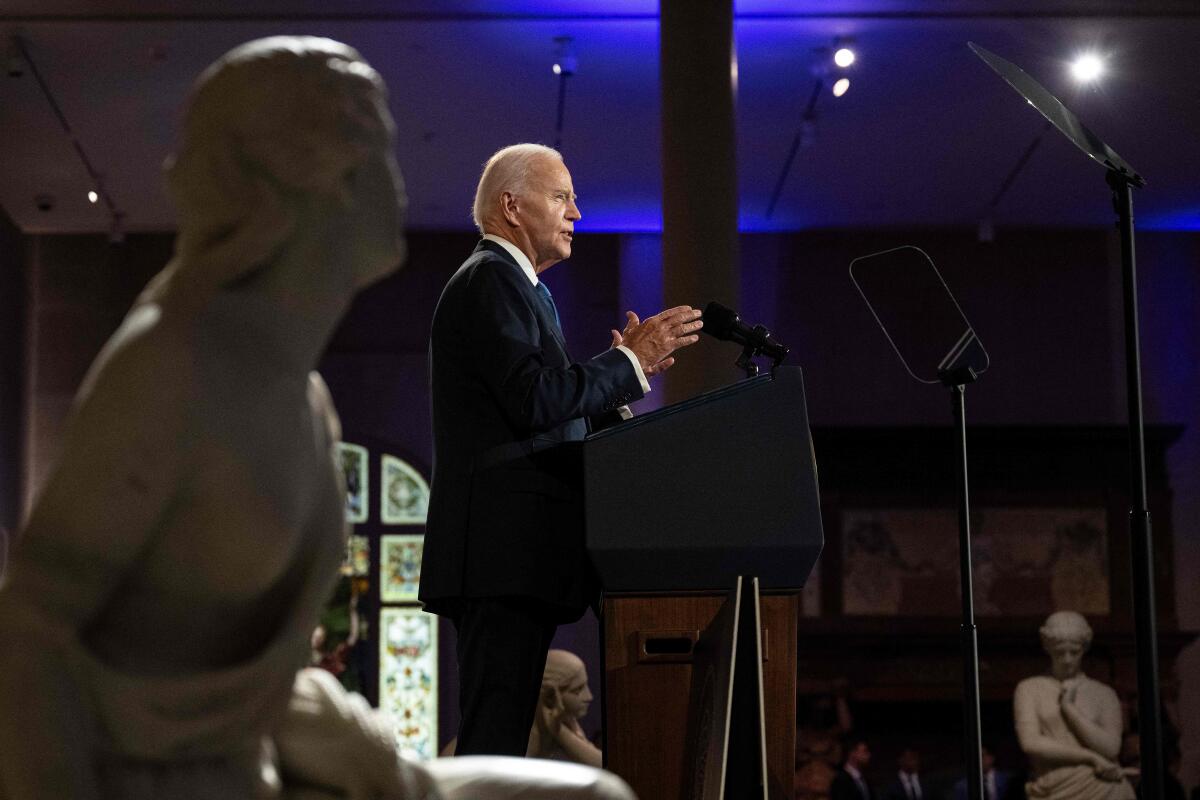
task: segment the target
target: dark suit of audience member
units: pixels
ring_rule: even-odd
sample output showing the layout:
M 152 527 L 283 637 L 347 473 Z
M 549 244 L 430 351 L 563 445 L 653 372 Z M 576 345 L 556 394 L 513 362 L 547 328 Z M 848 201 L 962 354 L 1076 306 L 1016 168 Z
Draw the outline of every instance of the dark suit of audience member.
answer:
M 1012 782 L 1012 774 L 1006 770 L 993 769 L 983 772 L 983 800 L 1008 800 L 1013 797 L 1024 797 L 1023 791 L 1016 792 L 1017 787 Z M 966 778 L 961 778 L 954 785 L 952 796 L 953 800 L 968 800 L 968 790 Z
M 830 792 L 830 800 L 875 800 L 875 796 L 864 776 L 853 776 L 844 767 L 839 769 L 832 782 Z
M 894 780 L 887 785 L 881 794 L 881 800 L 926 800 L 925 788 L 918 774 L 898 773 Z

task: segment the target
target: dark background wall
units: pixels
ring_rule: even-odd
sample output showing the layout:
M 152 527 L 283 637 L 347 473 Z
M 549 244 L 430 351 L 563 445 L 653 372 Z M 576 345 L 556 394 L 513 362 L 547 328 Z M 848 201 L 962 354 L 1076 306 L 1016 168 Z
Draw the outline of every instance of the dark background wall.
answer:
M 1114 235 L 1104 230 L 1000 230 L 992 243 L 982 243 L 969 230 L 821 231 L 741 236 L 743 318 L 770 326 L 804 368 L 813 425 L 949 425 L 949 407 L 943 391 L 917 384 L 903 371 L 846 274 L 852 258 L 902 244 L 919 244 L 932 256 L 990 352 L 993 367 L 967 394 L 968 422 L 989 425 L 1121 424 L 1125 421 L 1119 269 Z M 88 365 L 146 281 L 169 260 L 172 238 L 166 234 L 131 235 L 119 246 L 95 235 L 22 237 L 5 222 L 0 226 L 0 525 L 14 518 L 19 484 L 27 504 L 52 460 L 64 416 Z M 359 296 L 321 363 L 347 431 L 391 442 L 428 476 L 431 462 L 426 356 L 427 332 L 440 288 L 474 246 L 473 234 L 418 231 L 410 234 L 406 268 Z M 1143 232 L 1138 236 L 1147 421 L 1186 424 L 1184 435 L 1168 454 L 1172 482 L 1176 605 L 1181 628 L 1200 629 L 1200 333 L 1200 234 Z M 544 274 L 561 311 L 568 340 L 577 358 L 603 351 L 628 306 L 644 316 L 661 308 L 661 240 L 657 234 L 590 234 L 577 237 L 574 258 Z M 1180 658 L 1184 718 L 1200 721 L 1200 653 L 1195 645 Z M 558 644 L 583 653 L 597 686 L 596 622 L 592 617 L 560 632 Z M 455 728 L 452 636 L 443 630 L 442 740 Z M 734 380 L 735 347 L 703 339 L 698 346 L 728 352 L 729 374 L 713 380 Z M 662 401 L 660 391 L 642 403 L 650 408 Z M 712 298 L 668 298 L 700 305 Z M 599 725 L 597 707 L 586 727 Z M 30 388 L 23 406 L 21 384 Z

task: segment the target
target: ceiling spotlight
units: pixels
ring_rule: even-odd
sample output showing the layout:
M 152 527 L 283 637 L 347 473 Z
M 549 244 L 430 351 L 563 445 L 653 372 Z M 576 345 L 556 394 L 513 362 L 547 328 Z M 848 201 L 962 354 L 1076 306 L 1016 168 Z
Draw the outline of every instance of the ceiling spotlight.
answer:
M 1104 61 L 1094 53 L 1085 53 L 1076 58 L 1071 67 L 1071 72 L 1075 79 L 1081 82 L 1090 82 L 1097 79 L 1104 71 Z
M 570 76 L 575 74 L 577 67 L 577 60 L 573 46 L 573 37 L 565 36 L 554 37 L 555 47 L 555 55 L 552 70 L 555 75 L 564 76 Z
M 90 190 L 87 194 L 88 201 L 93 204 L 94 204 L 98 201 L 99 197 L 98 193 L 94 190 Z
M 848 78 L 843 77 L 835 82 L 832 88 L 832 92 L 835 97 L 841 97 L 849 90 L 850 82 Z
M 846 68 L 850 66 L 854 63 L 856 56 L 853 50 L 847 47 L 840 47 L 834 54 L 833 59 L 835 64 L 840 68 Z

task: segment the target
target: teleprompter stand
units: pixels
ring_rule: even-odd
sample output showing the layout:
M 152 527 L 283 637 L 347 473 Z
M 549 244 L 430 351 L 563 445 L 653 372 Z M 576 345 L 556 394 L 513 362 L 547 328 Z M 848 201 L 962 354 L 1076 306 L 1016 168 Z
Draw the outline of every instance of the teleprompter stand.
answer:
M 1144 179 L 1043 86 L 1014 64 L 973 43 L 968 43 L 973 52 L 998 74 L 1034 108 L 1091 159 L 1104 166 L 1120 233 L 1125 329 L 1125 366 L 1131 459 L 1130 488 L 1131 563 L 1137 660 L 1138 708 L 1141 760 L 1140 797 L 1144 800 L 1162 800 L 1164 768 L 1159 694 L 1153 544 L 1147 497 L 1141 382 L 1132 189 L 1145 186 Z
M 707 800 L 790 797 L 794 767 L 798 596 L 823 546 L 817 483 L 800 369 L 781 366 L 773 371 L 659 410 L 590 436 L 583 444 L 585 516 L 589 552 L 605 590 L 602 626 L 604 667 L 602 685 L 606 766 L 629 782 L 640 797 Z
M 900 247 L 855 259 L 850 266 L 851 278 L 910 376 L 924 384 L 944 386 L 950 390 L 958 447 L 956 475 L 958 511 L 960 586 L 962 613 L 960 635 L 963 676 L 964 761 L 969 800 L 979 800 L 983 797 L 978 642 L 974 613 L 967 450 L 965 419 L 965 388 L 989 367 L 988 355 L 930 258 L 915 247 Z

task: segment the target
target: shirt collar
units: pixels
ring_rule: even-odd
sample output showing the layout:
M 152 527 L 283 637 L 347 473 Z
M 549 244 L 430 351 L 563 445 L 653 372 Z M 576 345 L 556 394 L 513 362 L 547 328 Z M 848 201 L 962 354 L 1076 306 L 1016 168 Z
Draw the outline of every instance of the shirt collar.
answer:
M 863 780 L 860 772 L 857 768 L 847 762 L 844 766 L 844 770 L 849 774 L 856 780 Z
M 499 236 L 492 234 L 484 234 L 482 239 L 493 242 L 503 247 L 516 261 L 534 286 L 539 283 L 536 272 L 528 257 L 513 243 Z

